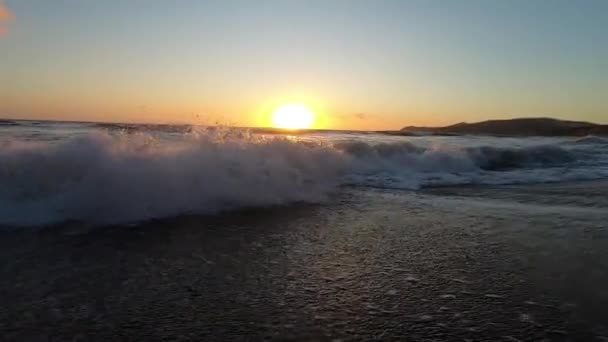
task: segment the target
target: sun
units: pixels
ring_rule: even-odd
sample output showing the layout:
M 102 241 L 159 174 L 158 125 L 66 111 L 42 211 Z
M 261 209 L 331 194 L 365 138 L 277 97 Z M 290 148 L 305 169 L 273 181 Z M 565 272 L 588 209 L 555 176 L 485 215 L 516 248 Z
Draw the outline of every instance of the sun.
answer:
M 278 107 L 273 111 L 272 118 L 272 125 L 277 128 L 290 129 L 302 129 L 311 128 L 314 122 L 315 116 L 313 112 L 306 105 L 298 103 L 291 103 L 289 104 L 284 104 Z

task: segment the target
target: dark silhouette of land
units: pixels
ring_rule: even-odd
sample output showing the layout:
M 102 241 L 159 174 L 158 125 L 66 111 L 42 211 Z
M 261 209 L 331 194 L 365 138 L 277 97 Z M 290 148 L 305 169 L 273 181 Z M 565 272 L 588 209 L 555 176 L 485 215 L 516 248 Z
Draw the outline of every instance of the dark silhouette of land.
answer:
M 466 134 L 485 135 L 508 136 L 576 136 L 599 135 L 608 135 L 608 125 L 603 125 L 586 122 L 560 120 L 549 118 L 516 118 L 518 119 L 498 120 L 491 120 L 474 123 L 460 123 L 443 127 L 423 127 L 409 126 L 395 132 L 384 132 L 399 135 L 410 135 L 418 133 L 424 133 L 438 135 Z

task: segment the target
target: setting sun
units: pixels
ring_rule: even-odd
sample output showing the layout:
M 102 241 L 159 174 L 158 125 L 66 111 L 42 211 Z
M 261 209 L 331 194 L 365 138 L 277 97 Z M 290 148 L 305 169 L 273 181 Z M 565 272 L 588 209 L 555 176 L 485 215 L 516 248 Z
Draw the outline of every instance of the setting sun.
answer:
M 284 104 L 275 109 L 272 116 L 272 123 L 274 127 L 288 129 L 303 129 L 312 127 L 315 117 L 314 113 L 304 104 Z

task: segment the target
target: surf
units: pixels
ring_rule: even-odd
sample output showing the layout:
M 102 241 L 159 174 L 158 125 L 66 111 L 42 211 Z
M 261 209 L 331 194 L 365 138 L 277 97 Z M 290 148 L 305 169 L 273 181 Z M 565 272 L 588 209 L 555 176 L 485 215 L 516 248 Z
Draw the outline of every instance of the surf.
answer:
M 46 140 L 7 138 L 0 142 L 0 226 L 48 225 L 68 221 L 80 221 L 100 225 L 128 223 L 187 214 L 204 215 L 239 209 L 287 205 L 297 203 L 322 203 L 342 187 L 369 187 L 402 190 L 415 190 L 426 187 L 475 184 L 485 185 L 534 183 L 603 178 L 608 176 L 608 164 L 597 151 L 584 144 L 539 143 L 519 145 L 497 145 L 489 142 L 473 145 L 454 140 L 418 140 L 424 138 L 390 141 L 368 136 L 291 136 L 276 134 L 260 134 L 244 129 L 187 127 L 166 132 L 144 129 L 98 129 L 70 138 Z

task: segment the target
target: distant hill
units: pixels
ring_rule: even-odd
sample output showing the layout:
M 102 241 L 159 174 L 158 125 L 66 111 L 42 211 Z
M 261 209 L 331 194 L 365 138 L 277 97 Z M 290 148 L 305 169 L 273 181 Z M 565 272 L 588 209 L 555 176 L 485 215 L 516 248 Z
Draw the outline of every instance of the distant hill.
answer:
M 408 135 L 414 132 L 421 132 L 441 135 L 462 134 L 488 135 L 507 136 L 575 136 L 598 135 L 608 135 L 608 125 L 602 125 L 585 122 L 569 121 L 547 118 L 517 118 L 519 119 L 499 120 L 491 120 L 474 123 L 460 123 L 443 127 L 421 127 L 411 126 L 402 128 L 397 134 L 401 134 Z

